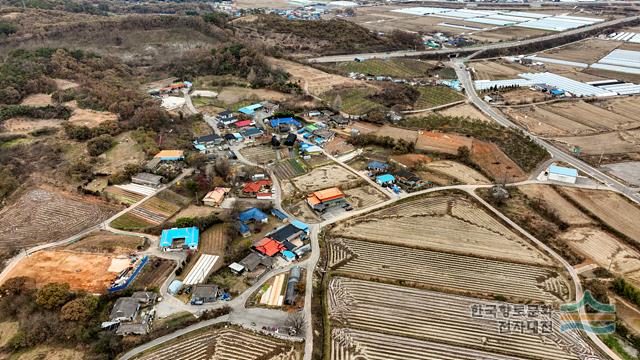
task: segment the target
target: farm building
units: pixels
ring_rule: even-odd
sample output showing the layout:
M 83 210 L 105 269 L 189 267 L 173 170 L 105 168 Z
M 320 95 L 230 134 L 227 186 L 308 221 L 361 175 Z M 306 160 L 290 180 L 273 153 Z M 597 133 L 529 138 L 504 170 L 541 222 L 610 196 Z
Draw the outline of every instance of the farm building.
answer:
M 296 254 L 288 250 L 285 250 L 281 252 L 282 257 L 288 262 L 291 262 L 295 260 L 296 258 Z
M 140 308 L 140 302 L 136 299 L 129 297 L 123 297 L 117 299 L 115 303 L 109 316 L 109 319 L 114 322 L 118 322 L 133 321 L 136 317 Z
M 250 127 L 252 128 L 248 128 L 242 131 L 242 135 L 246 138 L 252 139 L 255 138 L 261 137 L 264 133 L 262 130 L 254 127 Z
M 244 184 L 242 191 L 244 195 L 251 195 L 255 196 L 256 194 L 264 192 L 268 192 L 272 184 L 271 180 L 267 179 L 262 179 L 264 180 L 260 180 Z
M 216 187 L 215 189 L 206 194 L 202 200 L 205 206 L 210 206 L 215 207 L 220 205 L 224 199 L 225 195 L 232 189 L 221 187 Z
M 231 270 L 231 272 L 237 275 L 241 275 L 245 270 L 245 266 L 242 265 L 242 264 L 235 262 L 231 264 L 227 267 Z
M 335 132 L 334 132 L 330 130 L 318 130 L 314 132 L 314 135 L 323 140 L 323 142 L 329 141 L 335 137 Z
M 142 304 L 148 305 L 150 304 L 154 304 L 157 299 L 157 294 L 153 292 L 147 291 L 137 291 L 132 293 L 131 298 L 133 298 L 137 300 Z
M 376 183 L 377 183 L 382 186 L 385 185 L 393 184 L 395 182 L 395 178 L 393 175 L 389 174 L 384 174 L 382 175 L 376 176 Z
M 163 230 L 160 241 L 160 248 L 165 251 L 178 250 L 197 250 L 199 243 L 199 228 L 195 227 L 190 227 L 188 228 L 175 228 Z
M 420 187 L 424 184 L 422 179 L 417 176 L 414 174 L 406 170 L 401 170 L 395 173 L 395 175 L 397 181 L 406 186 L 413 187 L 411 188 L 416 188 Z
M 202 254 L 198 259 L 196 263 L 189 272 L 184 279 L 183 284 L 188 285 L 193 285 L 203 283 L 208 277 L 216 265 L 221 259 L 219 256 L 206 254 Z
M 160 185 L 163 178 L 162 176 L 157 175 L 149 173 L 139 173 L 132 176 L 131 181 L 135 184 L 150 186 L 156 187 Z
M 296 288 L 300 280 L 301 274 L 301 269 L 299 266 L 295 266 L 291 269 L 287 284 L 284 303 L 288 305 L 292 305 L 295 301 L 296 295 L 297 297 L 297 292 Z
M 239 214 L 239 220 L 243 223 L 247 223 L 252 221 L 258 223 L 265 223 L 268 221 L 268 217 L 265 213 L 260 210 L 256 208 L 251 208 L 249 209 L 244 211 Z
M 261 266 L 267 269 L 271 269 L 273 265 L 273 258 L 269 257 L 265 257 L 255 252 L 252 252 L 240 261 L 239 264 L 245 269 L 251 272 L 255 271 L 259 266 Z
M 253 115 L 257 109 L 258 110 L 260 109 L 264 106 L 263 105 L 259 103 L 255 103 L 257 104 L 254 104 L 238 109 L 238 113 L 239 112 L 246 115 Z
M 340 206 L 346 203 L 346 198 L 344 193 L 338 188 L 334 187 L 335 188 L 331 188 L 311 193 L 307 198 L 307 202 L 312 209 L 317 211 L 324 212 L 328 207 Z
M 276 240 L 280 242 L 288 241 L 292 241 L 296 239 L 306 238 L 307 234 L 304 230 L 297 227 L 292 224 L 288 224 L 281 227 L 266 235 L 266 236 Z
M 367 169 L 375 174 L 385 172 L 389 167 L 390 166 L 386 163 L 377 161 L 370 161 L 367 165 Z
M 568 168 L 555 165 L 550 165 L 547 171 L 548 173 L 548 179 L 553 181 L 557 181 L 567 183 L 575 184 L 577 179 L 578 173 L 577 169 Z
M 300 145 L 300 149 L 304 154 L 313 155 L 321 154 L 323 150 L 318 146 L 306 143 L 301 143 Z
M 220 135 L 214 134 L 211 134 L 203 136 L 197 138 L 193 141 L 194 147 L 198 150 L 202 152 L 207 152 L 205 151 L 221 144 L 224 139 Z
M 282 244 L 275 240 L 267 237 L 265 237 L 256 243 L 252 248 L 262 254 L 271 257 L 282 251 L 286 250 L 286 247 Z
M 157 154 L 153 157 L 158 158 L 162 161 L 173 161 L 184 160 L 184 151 L 180 150 L 162 150 Z
M 279 210 L 278 210 L 274 208 L 271 210 L 271 214 L 276 217 L 280 220 L 282 221 L 286 221 L 288 218 L 288 216 Z
M 341 128 L 343 128 L 349 125 L 350 121 L 346 118 L 341 115 L 334 115 L 330 117 L 329 122 L 330 123 L 331 123 L 335 126 Z
M 249 120 L 241 120 L 231 124 L 231 125 L 237 128 L 239 128 L 248 127 L 253 125 L 253 121 Z
M 281 125 L 293 125 L 297 127 L 298 128 L 302 127 L 302 124 L 297 120 L 291 117 L 289 117 L 285 118 L 272 119 L 269 121 L 271 128 L 275 128 Z
M 168 287 L 168 292 L 171 294 L 175 295 L 182 289 L 183 285 L 182 281 L 178 280 L 173 280 L 169 286 Z
M 293 146 L 295 143 L 297 139 L 297 136 L 294 134 L 288 134 L 284 142 L 284 145 L 287 146 Z
M 201 285 L 196 285 L 193 290 L 190 302 L 193 305 L 202 305 L 206 303 L 212 303 L 216 301 L 219 295 L 219 288 L 217 285 L 207 284 Z

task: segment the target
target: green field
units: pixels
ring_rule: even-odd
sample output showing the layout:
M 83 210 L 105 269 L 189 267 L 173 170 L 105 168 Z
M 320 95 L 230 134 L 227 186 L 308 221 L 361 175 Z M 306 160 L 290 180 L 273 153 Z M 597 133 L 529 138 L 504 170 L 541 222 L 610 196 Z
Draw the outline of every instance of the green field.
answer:
M 429 87 L 419 87 L 417 88 L 421 94 L 414 106 L 415 109 L 424 109 L 439 106 L 458 101 L 463 100 L 464 96 L 456 91 L 444 86 L 431 86 Z
M 352 72 L 375 75 L 382 75 L 401 78 L 407 78 L 426 77 L 428 72 L 434 66 L 426 62 L 409 59 L 391 59 L 387 60 L 377 59 L 372 59 L 361 62 L 354 61 L 337 63 L 335 67 L 339 70 L 345 73 Z
M 383 105 L 376 103 L 367 97 L 375 93 L 375 89 L 371 88 L 351 88 L 349 89 L 335 90 L 324 94 L 323 97 L 329 104 L 333 104 L 336 97 L 340 95 L 342 102 L 341 111 L 351 115 L 361 115 L 367 113 L 372 110 L 377 109 L 384 108 Z
M 134 230 L 139 230 L 154 225 L 135 216 L 130 215 L 127 213 L 117 218 L 109 224 L 114 228 L 127 231 Z

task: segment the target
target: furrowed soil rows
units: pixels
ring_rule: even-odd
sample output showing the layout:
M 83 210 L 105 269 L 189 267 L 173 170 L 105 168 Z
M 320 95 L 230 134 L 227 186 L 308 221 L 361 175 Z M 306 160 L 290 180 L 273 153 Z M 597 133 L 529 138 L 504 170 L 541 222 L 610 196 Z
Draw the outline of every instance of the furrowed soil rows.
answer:
M 557 193 L 552 187 L 544 185 L 528 185 L 517 188 L 531 199 L 537 199 L 543 201 L 547 207 L 554 211 L 563 222 L 572 225 L 584 225 L 594 223 L 591 219 L 577 208 Z
M 337 186 L 343 186 L 360 180 L 361 178 L 342 167 L 336 164 L 332 164 L 317 168 L 307 174 L 291 179 L 293 185 L 303 192 L 311 192 Z
M 159 225 L 163 223 L 177 213 L 181 208 L 181 206 L 171 201 L 160 198 L 160 194 L 147 200 L 142 204 L 111 222 L 112 227 L 124 230 L 130 230 L 143 229 L 150 226 Z M 169 196 L 179 196 L 167 190 L 163 193 Z
M 244 148 L 239 151 L 249 162 L 260 164 L 265 164 L 276 160 L 276 151 L 272 147 L 268 146 L 256 146 L 254 147 Z
M 143 360 L 163 360 L 167 359 L 182 360 L 256 360 L 260 359 L 296 360 L 301 357 L 287 344 L 283 341 L 274 339 L 269 337 L 235 329 L 216 329 L 192 335 L 176 341 L 169 345 L 152 351 L 136 359 Z
M 477 171 L 467 166 L 453 161 L 445 160 L 431 162 L 424 166 L 428 169 L 440 173 L 453 178 L 465 184 L 490 184 L 490 181 L 483 175 Z
M 334 328 L 339 326 L 390 336 L 427 341 L 519 358 L 548 360 L 575 359 L 591 356 L 595 359 L 599 358 L 577 332 L 560 333 L 558 312 L 537 317 L 537 321 L 551 321 L 553 325 L 553 333 L 548 336 L 541 336 L 537 334 L 512 332 L 508 333 L 500 333 L 501 310 L 496 318 L 485 315 L 481 317 L 472 317 L 471 306 L 480 304 L 484 307 L 491 305 L 514 306 L 506 303 L 493 303 L 471 298 L 352 279 L 337 277 L 331 280 L 328 291 L 328 311 Z M 412 348 L 394 346 L 390 349 L 381 346 L 378 353 L 371 357 L 377 359 L 404 359 L 401 352 L 411 352 Z M 510 320 L 527 320 L 526 315 L 522 316 L 512 312 Z M 362 358 L 350 354 L 336 359 L 357 359 Z M 566 349 L 560 344 L 572 344 Z M 450 354 L 443 354 L 443 358 L 451 358 Z M 383 346 L 384 340 L 377 343 Z
M 219 255 L 223 255 L 225 249 L 227 238 L 226 232 L 226 228 L 225 224 L 217 224 L 212 226 L 208 229 L 201 233 L 200 238 L 200 243 L 199 248 L 203 254 Z
M 94 198 L 76 196 L 40 188 L 36 188 L 27 191 L 13 204 L 4 208 L 0 212 L 0 247 L 6 248 L 11 247 L 25 248 L 36 244 L 54 242 L 68 237 L 105 220 L 116 213 L 118 209 Z
M 346 190 L 344 192 L 350 204 L 356 209 L 361 208 L 365 208 L 377 204 L 386 200 L 386 196 L 379 191 L 371 185 L 366 185 L 364 186 Z
M 135 203 L 143 199 L 144 197 L 143 195 L 139 194 L 114 186 L 110 186 L 104 189 L 104 193 L 108 196 L 117 200 L 125 204 L 130 205 Z
M 610 271 L 623 274 L 640 270 L 640 253 L 624 243 L 599 229 L 585 228 L 575 228 L 564 233 L 559 237 L 570 245 L 573 248 L 587 257 L 591 259 L 603 268 L 607 268 L 611 265 Z
M 368 280 L 378 280 L 427 288 L 452 290 L 463 294 L 489 296 L 500 294 L 523 301 L 531 300 L 545 302 L 564 301 L 570 297 L 570 291 L 567 283 L 553 269 L 484 259 L 460 255 L 421 250 L 398 246 L 347 239 L 332 239 L 330 243 L 330 265 L 340 264 L 334 268 L 338 273 Z
M 278 179 L 285 180 L 293 178 L 305 174 L 305 168 L 301 165 L 297 159 L 287 159 L 287 160 L 279 162 L 273 167 L 273 171 L 275 175 Z
M 620 195 L 614 192 L 582 189 L 574 188 L 563 188 L 562 191 L 579 204 L 597 217 L 605 223 L 640 244 L 640 228 L 638 225 L 638 219 L 640 219 L 640 208 L 632 204 Z
M 481 208 L 470 201 L 457 196 L 430 197 L 409 201 L 353 219 L 345 221 L 332 230 L 332 234 L 356 239 L 442 251 L 502 260 L 549 265 L 549 259 L 527 242 L 492 217 Z

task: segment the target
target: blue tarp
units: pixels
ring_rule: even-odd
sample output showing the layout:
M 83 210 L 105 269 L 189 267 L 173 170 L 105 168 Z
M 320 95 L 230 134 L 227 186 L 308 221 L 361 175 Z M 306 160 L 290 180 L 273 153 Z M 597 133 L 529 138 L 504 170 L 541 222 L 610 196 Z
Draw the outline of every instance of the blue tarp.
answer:
M 184 245 L 188 247 L 193 249 L 197 249 L 199 242 L 199 228 L 195 227 L 191 227 L 187 228 L 175 228 L 163 230 L 162 233 L 160 243 L 160 247 L 171 247 L 174 239 L 185 239 Z
M 260 210 L 256 208 L 251 208 L 249 209 L 244 211 L 239 214 L 239 220 L 244 223 L 249 222 L 247 221 L 253 220 L 257 222 L 261 222 L 267 219 L 268 217 L 265 213 Z
M 289 217 L 280 211 L 274 208 L 274 209 L 271 210 L 271 214 L 281 220 L 284 220 L 288 218 Z
M 291 220 L 291 225 L 295 226 L 297 228 L 306 232 L 310 231 L 309 230 L 309 226 L 306 224 L 298 220 L 293 220 L 292 222 Z
M 262 108 L 262 104 L 258 103 L 257 103 L 239 109 L 238 111 L 241 113 L 248 115 L 252 115 L 255 111 L 261 108 Z
M 293 118 L 291 117 L 286 117 L 288 118 L 271 119 L 270 122 L 271 127 L 275 128 L 282 124 L 290 125 L 294 125 L 299 128 L 301 127 L 301 123 Z

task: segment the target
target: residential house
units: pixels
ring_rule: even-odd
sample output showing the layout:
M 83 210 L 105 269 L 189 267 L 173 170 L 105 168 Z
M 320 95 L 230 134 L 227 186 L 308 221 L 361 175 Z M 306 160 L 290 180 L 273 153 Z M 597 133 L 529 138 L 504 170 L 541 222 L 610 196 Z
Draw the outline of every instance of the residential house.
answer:
M 229 126 L 228 125 L 237 121 L 236 117 L 235 117 L 231 111 L 226 110 L 222 112 L 218 114 L 217 114 L 216 118 L 218 122 L 225 126 Z
M 201 152 L 205 153 L 209 150 L 213 149 L 215 146 L 219 146 L 224 140 L 220 135 L 214 133 L 196 138 L 193 142 L 195 148 Z
M 155 302 L 157 298 L 157 294 L 153 292 L 145 291 L 137 291 L 132 293 L 131 298 L 138 300 L 139 303 L 145 305 L 153 305 Z
M 253 245 L 252 249 L 266 256 L 271 257 L 282 251 L 287 250 L 285 246 L 279 242 L 269 237 L 265 237 Z
M 241 260 L 240 259 L 239 265 L 250 272 L 254 272 L 257 268 L 261 266 L 267 269 L 271 269 L 273 265 L 274 260 L 270 257 L 261 256 L 261 255 L 255 252 L 251 252 L 251 253 Z
M 163 177 L 161 176 L 149 173 L 139 173 L 132 176 L 131 181 L 135 184 L 143 185 L 147 186 L 158 187 L 161 183 L 163 179 Z
M 288 134 L 284 142 L 284 145 L 289 147 L 294 146 L 295 143 L 297 139 L 297 137 L 295 134 L 291 133 L 289 134 Z
M 311 193 L 307 198 L 307 202 L 312 209 L 321 212 L 323 212 L 330 207 L 341 206 L 346 203 L 346 197 L 344 193 L 338 188 L 334 187 L 335 188 L 331 188 Z
M 206 303 L 212 303 L 216 301 L 219 295 L 219 288 L 217 285 L 207 284 L 200 284 L 193 287 L 190 303 L 193 305 L 202 305 Z
M 386 163 L 378 161 L 370 161 L 367 165 L 367 170 L 374 174 L 379 174 L 387 171 L 389 167 L 390 166 Z
M 251 208 L 244 211 L 239 214 L 239 220 L 243 223 L 255 222 L 256 223 L 268 223 L 268 217 L 265 213 L 260 210 L 256 208 Z
M 117 299 L 115 303 L 109 316 L 110 321 L 119 322 L 133 321 L 136 317 L 140 308 L 140 302 L 136 299 L 129 297 L 123 297 Z
M 423 180 L 414 174 L 406 170 L 400 170 L 395 173 L 395 177 L 398 182 L 406 186 L 414 188 L 418 188 L 424 185 Z
M 217 187 L 215 189 L 206 194 L 202 200 L 205 206 L 210 206 L 215 207 L 220 205 L 224 199 L 225 195 L 230 192 L 231 188 Z
M 268 192 L 270 193 L 270 189 L 272 185 L 271 180 L 267 179 L 255 181 L 253 182 L 247 183 L 243 186 L 242 193 L 245 195 L 255 196 L 259 193 L 263 193 Z

